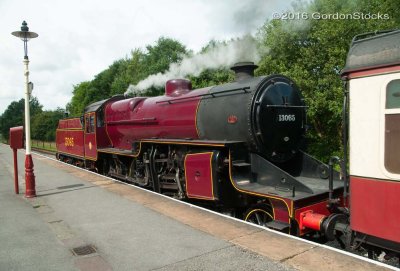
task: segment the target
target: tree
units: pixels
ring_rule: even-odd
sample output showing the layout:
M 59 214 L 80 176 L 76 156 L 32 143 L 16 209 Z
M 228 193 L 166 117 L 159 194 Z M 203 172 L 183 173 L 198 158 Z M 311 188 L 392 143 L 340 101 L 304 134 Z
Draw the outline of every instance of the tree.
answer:
M 230 67 L 224 67 L 226 68 L 212 69 L 207 69 L 201 72 L 199 76 L 194 76 L 190 75 L 188 76 L 192 83 L 193 88 L 202 88 L 210 86 L 217 85 L 234 81 L 234 72 L 230 71 Z M 212 40 L 200 50 L 200 54 L 204 54 L 208 51 L 214 49 L 214 48 L 222 45 L 226 45 L 226 42 L 222 41 Z
M 144 77 L 153 74 L 166 71 L 169 67 L 171 63 L 176 63 L 182 60 L 183 56 L 188 53 L 185 46 L 179 42 L 170 38 L 160 37 L 154 46 L 150 45 L 146 46 L 147 51 L 143 59 L 142 68 L 144 72 Z
M 137 83 L 146 76 L 143 71 L 142 64 L 145 55 L 140 49 L 136 49 L 131 52 L 131 58 L 126 58 L 119 72 L 114 79 L 111 85 L 111 89 L 110 96 L 118 94 L 122 94 L 126 91 L 130 84 L 135 84 Z
M 139 74 L 140 76 L 137 82 L 131 82 L 134 84 L 145 78 L 150 75 L 164 72 L 168 70 L 169 66 L 173 63 L 179 63 L 188 52 L 185 46 L 179 42 L 170 38 L 160 37 L 154 46 L 150 45 L 146 46 L 147 52 L 144 54 Z M 146 96 L 154 96 L 161 95 L 165 92 L 163 87 L 157 87 L 153 86 L 147 90 L 144 94 Z
M 72 100 L 67 104 L 66 108 L 70 113 L 73 116 L 78 116 L 82 115 L 87 102 L 88 93 L 91 87 L 91 82 L 87 81 L 84 81 L 79 84 L 74 86 Z
M 58 125 L 58 121 L 64 117 L 64 110 L 60 108 L 56 110 L 52 111 L 50 110 L 41 112 L 35 115 L 32 119 L 32 124 L 31 129 L 32 139 L 44 141 L 55 141 L 55 132 Z
M 14 101 L 11 103 L 0 117 L 0 133 L 2 134 L 3 138 L 8 140 L 9 136 L 9 130 L 11 127 L 20 126 L 24 125 L 24 118 L 25 100 L 21 98 L 18 102 Z M 39 102 L 36 97 L 32 97 L 30 101 L 30 112 L 31 118 L 43 111 L 42 110 L 42 106 Z
M 166 71 L 171 63 L 178 62 L 182 59 L 183 55 L 188 54 L 185 46 L 173 39 L 161 37 L 156 41 L 155 45 L 148 45 L 145 53 L 138 49 L 132 50 L 130 58 L 121 59 L 116 61 L 105 70 L 96 75 L 94 79 L 90 81 L 86 81 L 74 86 L 72 99 L 67 105 L 67 110 L 74 116 L 78 116 L 82 114 L 85 107 L 91 103 L 108 98 L 117 94 L 123 94 L 127 89 L 130 84 L 135 84 L 152 74 Z M 149 96 L 160 95 L 164 91 L 160 88 L 151 88 L 144 94 Z
M 302 92 L 308 107 L 308 118 L 311 129 L 308 134 L 309 144 L 309 151 L 320 159 L 327 161 L 331 155 L 341 155 L 341 119 L 343 88 L 340 76 L 340 71 L 344 65 L 350 42 L 355 35 L 370 31 L 400 28 L 400 10 L 396 1 L 390 0 L 313 0 L 295 2 L 291 14 L 299 14 L 299 20 L 269 20 L 259 29 L 258 38 L 261 46 L 268 49 L 262 56 L 256 75 L 265 75 L 279 73 L 289 76 L 296 82 Z M 175 40 L 162 37 L 157 40 L 155 44 L 146 46 L 146 50 L 137 49 L 131 52 L 131 56 L 114 62 L 108 69 L 100 73 L 91 81 L 81 83 L 74 87 L 73 96 L 67 107 L 72 115 L 81 115 L 85 107 L 91 103 L 118 94 L 124 93 L 130 84 L 134 85 L 150 75 L 166 71 L 172 63 L 180 62 L 183 57 L 191 53 L 182 44 Z M 205 70 L 198 76 L 189 76 L 194 88 L 210 86 L 232 81 L 234 74 L 227 69 Z M 329 19 L 320 15 L 357 15 L 365 18 Z M 152 87 L 142 95 L 149 96 L 160 95 L 165 91 L 161 88 Z M 201 50 L 204 52 L 222 43 L 218 41 L 212 40 Z M 386 14 L 390 19 L 371 19 L 371 14 Z M 301 20 L 303 14 L 307 15 L 308 19 Z
M 309 16 L 321 14 L 352 14 L 356 11 L 365 14 L 389 14 L 390 20 L 321 19 L 295 20 L 277 20 L 267 21 L 260 30 L 259 37 L 263 45 L 269 49 L 268 54 L 264 55 L 259 64 L 257 74 L 262 75 L 276 73 L 281 73 L 290 77 L 297 83 L 305 98 L 308 107 L 308 120 L 313 128 L 309 132 L 309 149 L 312 154 L 325 161 L 332 155 L 341 155 L 341 120 L 343 89 L 343 85 L 340 78 L 340 71 L 344 66 L 349 45 L 354 36 L 361 33 L 378 30 L 399 28 L 400 9 L 394 7 L 394 1 L 362 0 L 349 1 L 341 0 L 316 0 L 298 6 L 294 9 L 295 14 L 305 12 Z

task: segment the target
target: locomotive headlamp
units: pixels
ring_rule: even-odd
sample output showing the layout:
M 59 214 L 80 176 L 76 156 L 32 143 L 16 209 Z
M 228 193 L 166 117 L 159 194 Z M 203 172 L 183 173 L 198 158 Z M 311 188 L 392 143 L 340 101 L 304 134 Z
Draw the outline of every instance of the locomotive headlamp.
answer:
M 31 93 L 33 89 L 33 83 L 29 81 L 29 73 L 28 64 L 29 64 L 27 43 L 30 39 L 38 37 L 38 34 L 34 32 L 30 32 L 28 27 L 26 21 L 22 21 L 21 31 L 15 31 L 11 33 L 13 35 L 21 39 L 24 43 L 24 58 L 23 62 L 25 67 L 24 73 L 25 79 L 25 129 L 26 147 L 25 170 L 25 180 L 26 186 L 25 197 L 36 197 L 35 182 L 35 177 L 33 171 L 33 161 L 31 155 L 31 147 L 30 124 L 30 113 L 29 102 Z

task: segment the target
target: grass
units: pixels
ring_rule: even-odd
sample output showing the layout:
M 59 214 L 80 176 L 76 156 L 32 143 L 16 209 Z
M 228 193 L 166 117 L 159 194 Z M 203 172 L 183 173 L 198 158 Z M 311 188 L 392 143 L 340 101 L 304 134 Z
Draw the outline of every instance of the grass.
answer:
M 31 147 L 43 150 L 55 152 L 56 150 L 56 143 L 54 142 L 50 142 L 35 140 L 31 140 Z
M 37 140 L 33 140 L 32 138 L 31 143 L 31 147 L 34 148 L 47 151 L 56 152 L 56 143 L 54 142 L 49 142 Z M 9 144 L 9 143 L 0 133 L 0 143 Z

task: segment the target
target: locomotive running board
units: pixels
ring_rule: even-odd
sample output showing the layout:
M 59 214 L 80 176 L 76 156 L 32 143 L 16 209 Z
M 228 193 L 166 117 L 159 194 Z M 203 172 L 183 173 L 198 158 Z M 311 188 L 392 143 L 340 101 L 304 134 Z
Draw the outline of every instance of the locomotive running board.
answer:
M 150 139 L 145 139 L 141 140 L 141 143 L 147 143 L 166 144 L 187 145 L 203 146 L 224 147 L 231 145 L 245 143 L 241 141 L 237 141 L 215 140 L 200 140 L 188 138 L 189 139 L 174 139 L 156 138 L 152 138 Z
M 137 156 L 137 152 L 135 153 L 131 150 L 126 150 L 114 148 L 102 148 L 97 150 L 99 151 L 97 152 L 104 153 L 119 155 L 124 156 L 135 157 Z M 140 149 L 139 150 L 140 152 Z

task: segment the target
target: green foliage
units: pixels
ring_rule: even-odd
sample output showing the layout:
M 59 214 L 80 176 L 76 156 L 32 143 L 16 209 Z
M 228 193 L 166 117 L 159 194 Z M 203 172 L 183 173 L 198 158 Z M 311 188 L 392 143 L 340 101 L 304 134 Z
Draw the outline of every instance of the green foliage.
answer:
M 71 101 L 71 102 L 66 105 L 66 109 L 73 115 L 77 115 L 78 116 L 82 114 L 85 107 L 87 103 L 91 102 L 89 100 L 88 102 L 89 92 L 91 87 L 91 83 L 87 81 L 74 86 L 73 95 Z
M 166 71 L 171 63 L 179 62 L 183 56 L 187 54 L 186 47 L 177 41 L 168 38 L 160 37 L 157 42 L 155 46 L 148 45 L 146 48 L 147 52 L 144 57 L 142 64 L 145 77 L 149 75 L 158 73 Z
M 58 125 L 58 120 L 64 118 L 64 110 L 59 108 L 57 110 L 51 111 L 44 111 L 39 113 L 32 117 L 31 124 L 31 135 L 32 139 L 44 141 L 55 141 L 55 132 Z
M 51 141 L 55 141 L 55 131 L 57 127 L 58 120 L 64 117 L 64 109 L 59 109 L 52 111 L 42 111 L 42 106 L 39 102 L 36 97 L 32 97 L 30 101 L 31 129 L 31 135 L 32 139 Z M 25 100 L 23 98 L 17 102 L 15 101 L 10 104 L 5 111 L 0 117 L 0 134 L 4 140 L 8 140 L 9 136 L 9 128 L 17 126 L 23 126 L 25 121 L 24 120 L 25 116 L 24 115 L 24 104 Z
M 234 76 L 232 72 L 227 69 L 208 69 L 201 72 L 199 76 L 190 76 L 189 74 L 188 78 L 191 80 L 193 89 L 202 88 L 225 83 L 230 82 L 234 80 Z
M 313 19 L 303 20 L 276 20 L 268 21 L 260 30 L 258 35 L 263 45 L 269 48 L 268 54 L 264 55 L 259 64 L 258 75 L 281 73 L 290 77 L 296 82 L 303 94 L 308 107 L 308 119 L 312 128 L 309 132 L 309 151 L 320 159 L 327 161 L 331 155 L 340 155 L 341 147 L 341 120 L 343 88 L 340 76 L 340 71 L 344 66 L 349 45 L 353 37 L 358 34 L 371 31 L 399 28 L 400 9 L 394 6 L 394 1 L 362 0 L 349 1 L 341 0 L 315 0 L 307 4 L 301 3 L 296 7 L 295 12 L 306 11 L 309 16 L 316 12 L 320 14 L 331 14 L 335 13 L 348 14 L 356 11 L 373 14 L 389 14 L 390 20 L 317 20 Z
M 4 139 L 8 140 L 9 136 L 9 129 L 12 127 L 20 126 L 24 125 L 25 100 L 21 99 L 17 102 L 15 101 L 11 103 L 0 117 L 0 133 Z M 30 101 L 30 112 L 31 118 L 42 112 L 42 107 L 36 97 L 32 97 Z
M 142 66 L 143 60 L 145 55 L 140 49 L 136 49 L 131 52 L 131 57 L 123 60 L 121 60 L 121 64 L 119 72 L 115 77 L 111 85 L 111 96 L 124 93 L 130 84 L 135 84 L 145 77 Z
M 310 1 L 295 1 L 291 11 L 295 13 L 306 12 L 309 18 L 305 20 L 275 20 L 267 21 L 259 30 L 257 38 L 261 46 L 268 48 L 262 57 L 256 75 L 263 75 L 280 73 L 291 77 L 297 84 L 303 95 L 308 106 L 308 121 L 312 129 L 308 132 L 309 151 L 319 159 L 327 161 L 331 155 L 341 155 L 341 134 L 342 128 L 341 117 L 343 93 L 340 71 L 344 66 L 347 53 L 351 40 L 355 35 L 370 31 L 400 28 L 400 12 L 397 1 L 391 0 L 312 0 Z M 190 54 L 184 45 L 172 39 L 162 37 L 153 45 L 147 46 L 145 50 L 136 49 L 132 51 L 129 57 L 116 61 L 107 69 L 97 75 L 92 81 L 84 82 L 74 86 L 72 99 L 67 107 L 72 116 L 79 116 L 88 104 L 119 94 L 124 93 L 130 84 L 134 85 L 151 74 L 155 74 L 166 71 L 171 63 L 182 61 L 183 56 Z M 228 67 L 224 69 L 205 70 L 198 76 L 189 76 L 194 89 L 225 83 L 233 80 L 233 74 Z M 311 18 L 312 13 L 325 14 L 351 14 L 355 12 L 366 14 L 389 14 L 389 19 L 373 19 L 363 20 L 329 19 L 319 20 Z M 200 52 L 204 52 L 224 43 L 212 39 Z M 143 95 L 150 96 L 161 95 L 164 89 L 152 87 Z
M 150 75 L 166 71 L 171 63 L 179 62 L 187 52 L 185 46 L 175 40 L 162 37 L 159 38 L 154 46 L 148 45 L 145 53 L 138 49 L 131 52 L 130 58 L 121 59 L 116 61 L 107 69 L 96 75 L 92 81 L 86 81 L 74 86 L 73 96 L 70 102 L 67 106 L 67 110 L 74 116 L 78 116 L 82 114 L 85 107 L 91 103 L 105 99 L 118 94 L 123 94 L 127 89 L 130 84 L 135 84 Z M 163 93 L 163 89 L 159 88 L 151 88 L 146 94 L 150 96 L 155 96 Z
M 230 82 L 234 80 L 234 75 L 232 71 L 231 72 L 228 66 L 224 68 L 216 69 L 207 69 L 201 72 L 200 75 L 196 76 L 189 75 L 188 78 L 191 80 L 193 89 L 202 88 L 211 86 L 225 83 Z M 200 53 L 205 53 L 210 50 L 216 47 L 221 45 L 226 44 L 226 42 L 214 40 L 211 40 L 208 44 L 201 49 Z

